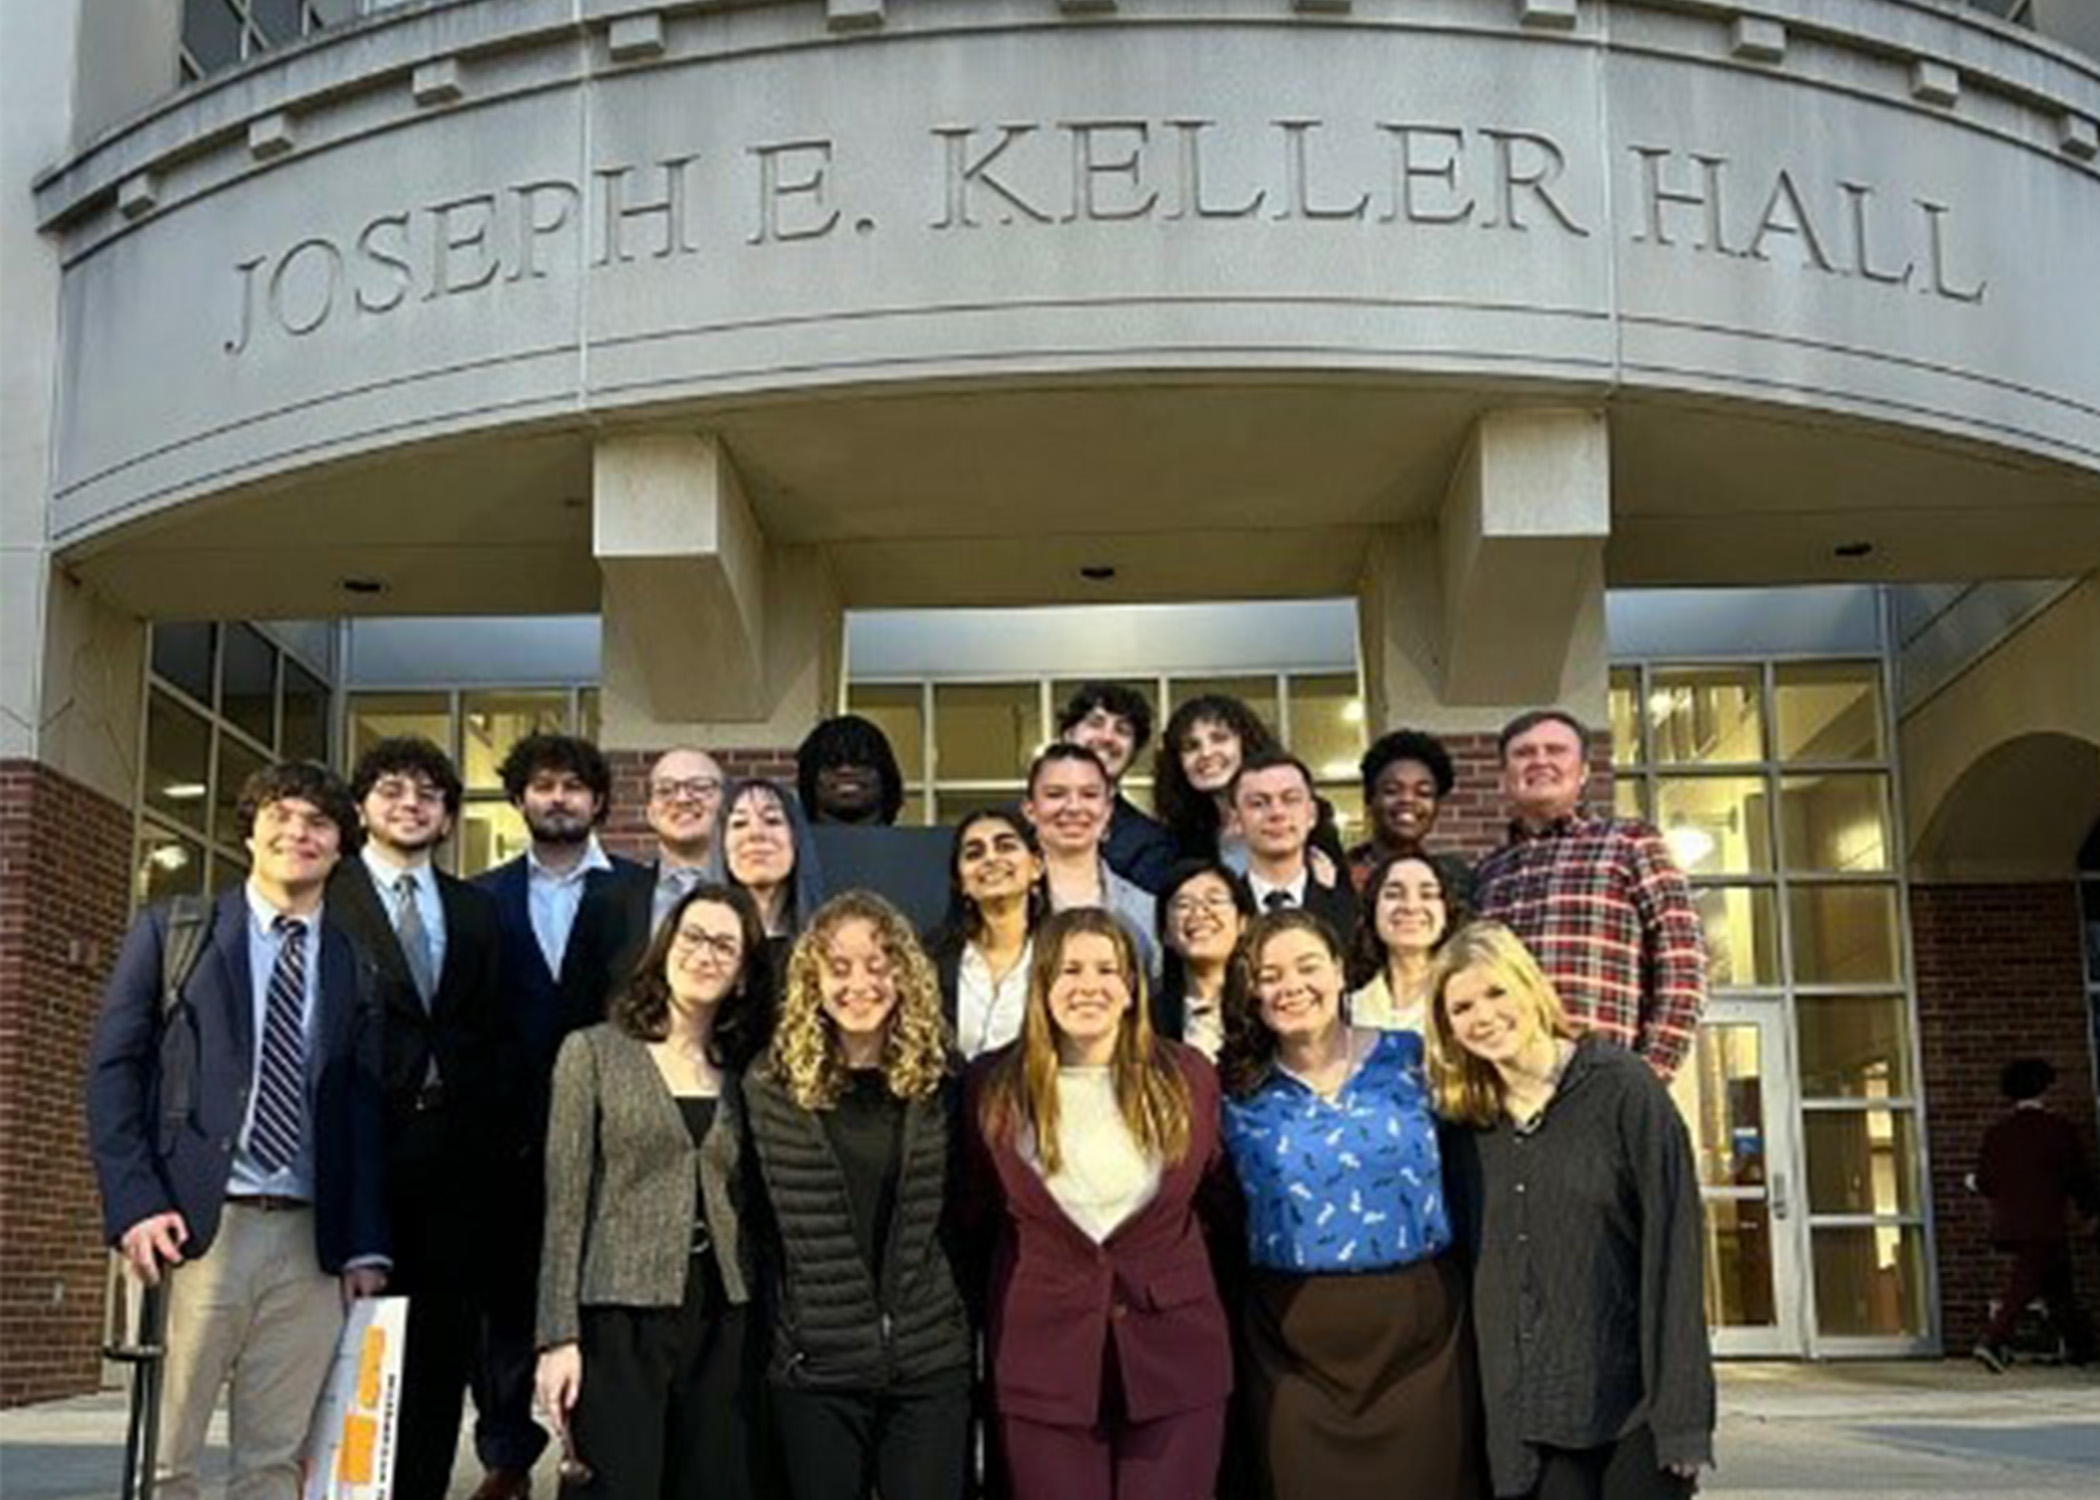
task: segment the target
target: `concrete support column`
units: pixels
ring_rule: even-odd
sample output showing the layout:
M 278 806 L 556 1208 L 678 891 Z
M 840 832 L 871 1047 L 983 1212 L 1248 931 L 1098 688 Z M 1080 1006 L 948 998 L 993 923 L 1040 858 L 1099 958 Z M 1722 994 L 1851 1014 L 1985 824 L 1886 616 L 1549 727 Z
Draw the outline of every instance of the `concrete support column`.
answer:
M 608 437 L 597 448 L 594 476 L 594 546 L 604 580 L 601 738 L 610 749 L 647 750 L 685 741 L 725 749 L 771 749 L 794 743 L 838 701 L 843 652 L 843 610 L 821 548 L 772 545 L 759 527 L 729 453 L 713 439 L 689 434 L 655 433 Z

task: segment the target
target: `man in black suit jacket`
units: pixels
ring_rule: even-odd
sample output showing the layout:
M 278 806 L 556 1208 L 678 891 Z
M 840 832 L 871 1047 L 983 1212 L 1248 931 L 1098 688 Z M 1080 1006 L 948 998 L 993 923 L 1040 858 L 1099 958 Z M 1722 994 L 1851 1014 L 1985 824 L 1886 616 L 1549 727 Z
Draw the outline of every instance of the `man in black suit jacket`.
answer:
M 590 741 L 566 735 L 534 734 L 516 743 L 498 772 L 532 839 L 526 854 L 484 873 L 473 882 L 495 899 L 501 971 L 510 1020 L 519 1037 L 522 1063 L 508 1083 L 525 1121 L 522 1144 L 508 1170 L 497 1174 L 498 1207 L 487 1219 L 482 1342 L 474 1374 L 477 1452 L 487 1472 L 474 1500 L 509 1500 L 529 1493 L 529 1473 L 547 1438 L 532 1418 L 535 1304 L 544 1191 L 542 1161 L 547 1103 L 555 1057 L 566 1034 L 604 1019 L 615 940 L 585 925 L 612 907 L 586 900 L 590 885 L 612 879 L 633 880 L 642 867 L 606 855 L 595 836 L 610 811 L 612 777 L 605 757 Z
M 1358 918 L 1358 902 L 1344 874 L 1335 884 L 1321 880 L 1308 861 L 1308 850 L 1320 810 L 1310 770 L 1297 758 L 1279 750 L 1248 755 L 1232 783 L 1231 800 L 1247 843 L 1249 862 L 1244 878 L 1258 911 L 1305 907 L 1326 921 L 1347 953 Z
M 623 984 L 664 919 L 688 890 L 721 864 L 711 846 L 725 779 L 717 762 L 702 749 L 681 746 L 663 753 L 649 771 L 646 817 L 658 845 L 651 863 L 615 871 L 588 883 L 572 942 L 580 942 L 579 963 L 608 975 L 613 989 Z
M 330 913 L 358 943 L 379 976 L 383 1015 L 389 1200 L 395 1264 L 393 1287 L 411 1298 L 393 1493 L 400 1500 L 443 1500 L 449 1486 L 477 1338 L 476 1302 L 486 1184 L 518 1150 L 522 1131 L 507 1078 L 519 1063 L 514 1029 L 502 1004 L 495 904 L 490 895 L 435 869 L 431 857 L 449 834 L 461 803 L 462 782 L 445 752 L 424 738 L 381 739 L 362 754 L 350 780 L 365 834 L 360 857 L 340 863 L 327 886 Z
M 385 1200 L 378 1004 L 361 955 L 322 905 L 328 877 L 357 833 L 355 809 L 342 782 L 317 765 L 284 762 L 250 776 L 237 803 L 253 865 L 247 882 L 216 898 L 176 1004 L 165 1005 L 163 966 L 172 911 L 155 906 L 136 922 L 112 971 L 92 1047 L 87 1085 L 89 1135 L 109 1237 L 143 1281 L 169 1276 L 159 1478 L 163 1500 L 195 1500 L 197 1461 L 220 1390 L 230 1384 L 233 1493 L 293 1500 L 309 1418 L 333 1360 L 345 1298 L 383 1291 L 390 1252 Z

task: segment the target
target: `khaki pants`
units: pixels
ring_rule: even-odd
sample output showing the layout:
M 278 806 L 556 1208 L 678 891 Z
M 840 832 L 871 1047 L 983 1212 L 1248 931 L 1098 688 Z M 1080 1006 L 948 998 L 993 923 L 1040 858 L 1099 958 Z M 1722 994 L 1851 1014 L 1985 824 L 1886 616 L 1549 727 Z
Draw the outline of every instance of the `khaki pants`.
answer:
M 170 1281 L 158 1485 L 163 1500 L 197 1500 L 197 1466 L 218 1394 L 231 1381 L 229 1408 L 231 1459 L 228 1500 L 297 1500 L 304 1441 L 316 1403 L 329 1371 L 344 1317 L 338 1280 L 320 1269 L 316 1258 L 312 1209 L 268 1211 L 229 1202 L 209 1253 L 176 1269 Z

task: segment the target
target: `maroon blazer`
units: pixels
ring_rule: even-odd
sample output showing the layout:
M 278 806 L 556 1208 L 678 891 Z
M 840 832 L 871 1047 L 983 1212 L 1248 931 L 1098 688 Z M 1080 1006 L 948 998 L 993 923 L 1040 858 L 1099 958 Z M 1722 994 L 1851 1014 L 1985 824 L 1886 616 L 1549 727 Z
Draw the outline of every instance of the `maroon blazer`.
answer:
M 2072 1204 L 2089 1217 L 2100 1211 L 2100 1186 L 2085 1154 L 2077 1127 L 2064 1117 L 2042 1108 L 2015 1108 L 1988 1129 L 1983 1141 L 1977 1172 L 1977 1187 L 1992 1203 L 1992 1241 L 2000 1245 L 2036 1242 L 2063 1242 L 2067 1237 L 2065 1208 Z
M 1105 1359 L 1116 1359 L 1127 1417 L 1138 1423 L 1224 1401 L 1232 1386 L 1230 1341 L 1199 1210 L 1232 1188 L 1219 1137 L 1219 1086 L 1215 1070 L 1191 1047 L 1161 1039 L 1188 1082 L 1191 1111 L 1190 1144 L 1182 1160 L 1165 1169 L 1155 1198 L 1098 1245 L 1065 1215 L 1035 1170 L 1008 1141 L 988 1141 L 979 1123 L 979 1105 L 989 1070 L 1010 1048 L 980 1058 L 969 1075 L 970 1198 L 993 1241 L 985 1324 L 994 1403 L 1002 1414 L 1052 1425 L 1091 1426 L 1100 1416 Z

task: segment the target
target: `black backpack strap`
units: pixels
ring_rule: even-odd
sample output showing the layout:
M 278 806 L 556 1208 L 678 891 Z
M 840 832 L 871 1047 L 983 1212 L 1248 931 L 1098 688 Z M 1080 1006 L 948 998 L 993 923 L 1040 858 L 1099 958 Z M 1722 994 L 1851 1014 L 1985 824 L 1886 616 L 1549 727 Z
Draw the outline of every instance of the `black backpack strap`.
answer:
M 210 922 L 211 906 L 207 899 L 196 895 L 177 895 L 169 904 L 162 942 L 162 1013 L 164 1020 L 182 1001 L 182 989 L 195 967 Z

